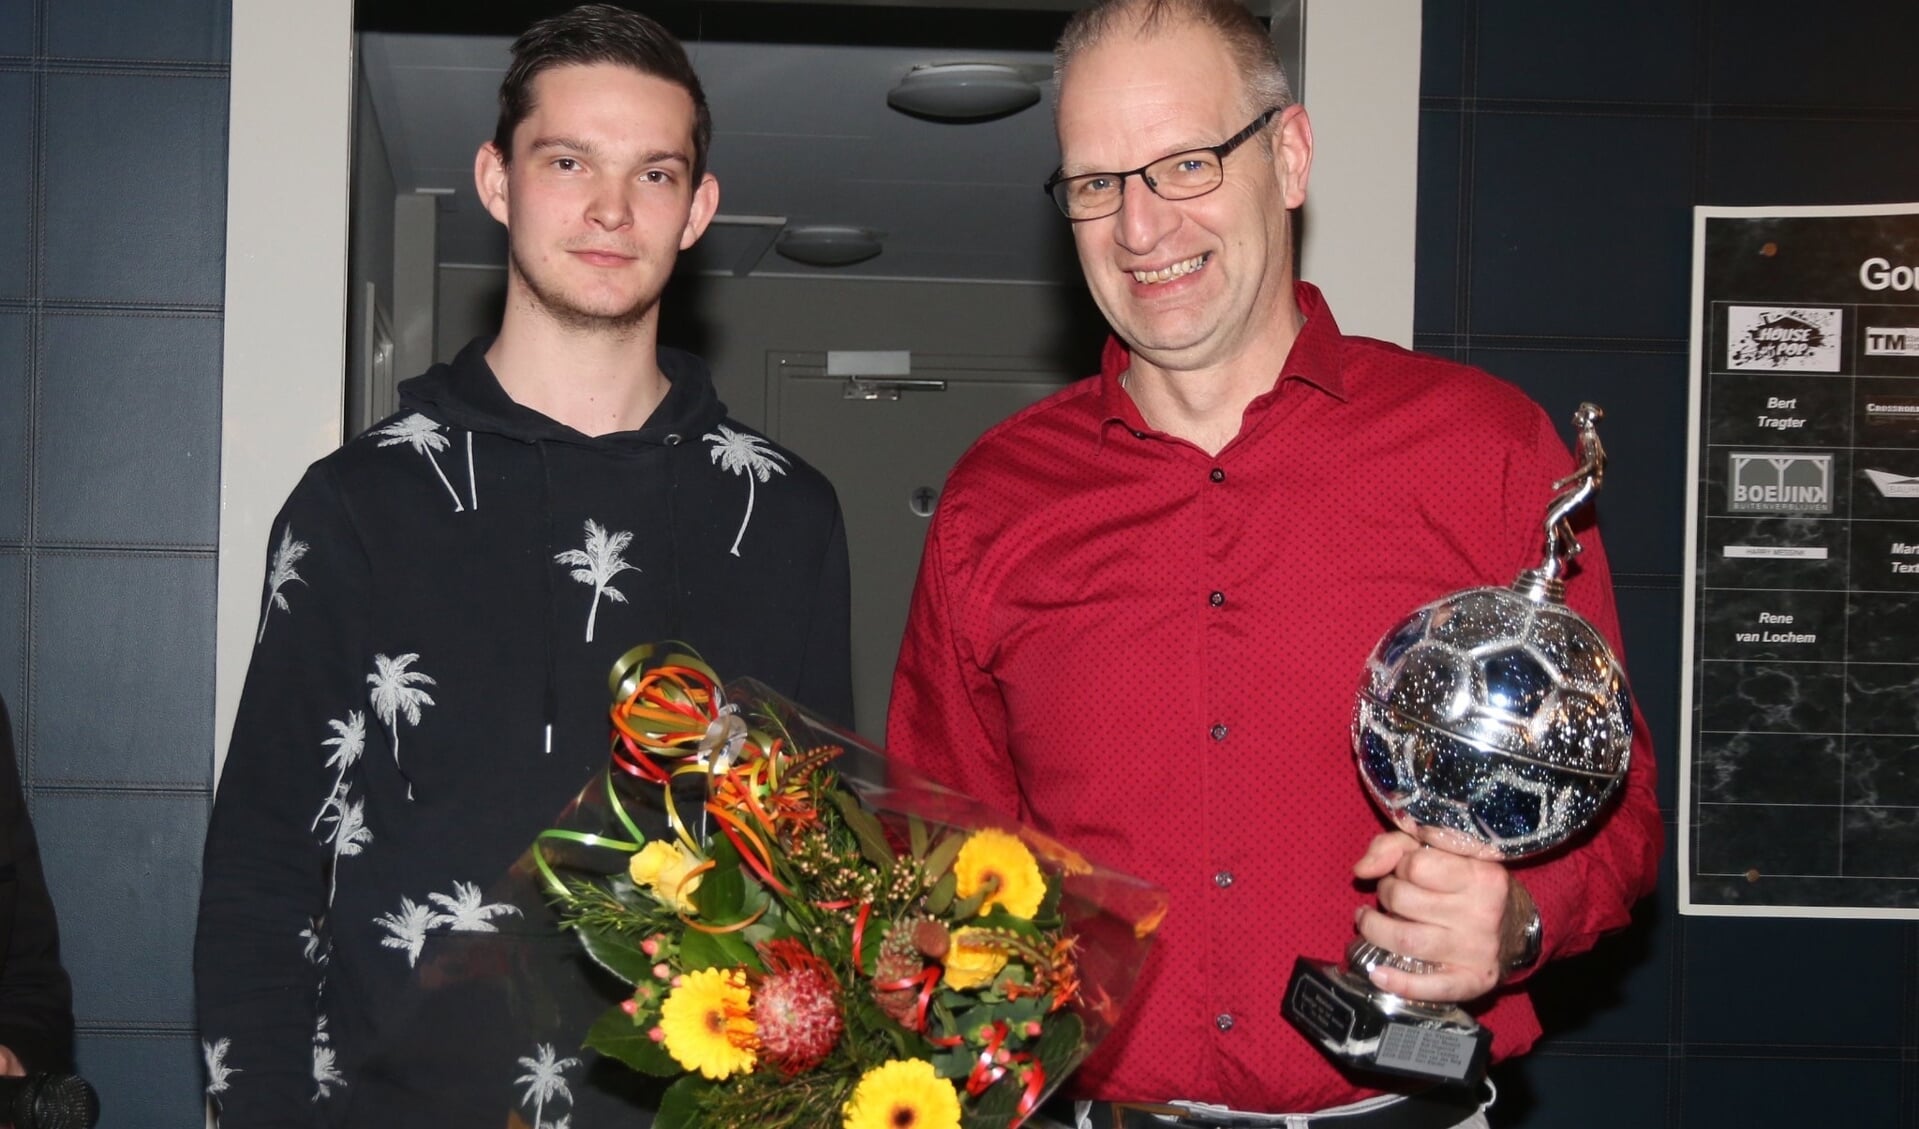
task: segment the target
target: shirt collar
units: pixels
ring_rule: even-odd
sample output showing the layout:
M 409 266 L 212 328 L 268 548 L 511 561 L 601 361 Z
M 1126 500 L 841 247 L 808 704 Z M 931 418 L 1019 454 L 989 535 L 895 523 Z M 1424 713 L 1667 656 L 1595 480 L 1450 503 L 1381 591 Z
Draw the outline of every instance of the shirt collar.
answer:
M 1320 290 L 1310 282 L 1295 282 L 1295 300 L 1303 322 L 1273 390 L 1254 399 L 1247 409 L 1247 422 L 1277 399 L 1280 385 L 1289 380 L 1298 380 L 1342 402 L 1348 400 L 1341 363 L 1343 337 Z M 1131 364 L 1132 352 L 1117 336 L 1109 336 L 1102 351 L 1100 372 L 1103 419 L 1137 432 L 1151 430 L 1120 381 Z

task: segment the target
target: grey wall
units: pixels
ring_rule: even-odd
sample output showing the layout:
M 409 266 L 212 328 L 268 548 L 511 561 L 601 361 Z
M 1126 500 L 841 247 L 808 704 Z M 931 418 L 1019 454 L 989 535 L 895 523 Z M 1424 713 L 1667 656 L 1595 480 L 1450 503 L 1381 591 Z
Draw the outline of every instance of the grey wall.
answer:
M 215 544 L 217 535 L 229 14 L 228 0 L 0 0 L 0 182 L 0 690 L 12 706 L 28 795 L 62 925 L 65 962 L 74 979 L 80 1066 L 102 1092 L 106 1129 L 199 1125 L 199 1046 L 193 1027 L 189 957 L 210 778 L 213 714 Z
M 390 326 L 395 322 L 394 250 L 395 246 L 395 184 L 385 140 L 362 68 L 356 62 L 355 81 L 351 219 L 350 223 L 346 342 L 346 419 L 370 423 L 387 413 L 369 405 L 367 358 L 362 345 L 372 312 L 368 305 L 367 286 L 373 287 L 374 300 L 387 312 Z
M 1662 757 L 1660 795 L 1673 834 L 1675 815 L 1692 204 L 1829 204 L 1919 199 L 1919 83 L 1909 49 L 1919 38 L 1919 5 L 1889 0 L 1553 0 L 1425 0 L 1415 347 L 1474 362 L 1523 386 L 1562 421 L 1583 397 L 1604 404 L 1611 465 L 1600 518 L 1619 583 L 1630 671 Z M 1503 1071 L 1496 1125 L 1726 1127 L 1919 1125 L 1919 924 L 1678 917 L 1673 856 L 1668 852 L 1659 892 L 1633 929 L 1589 956 L 1545 970 L 1536 983 L 1549 1038 L 1529 1060 Z

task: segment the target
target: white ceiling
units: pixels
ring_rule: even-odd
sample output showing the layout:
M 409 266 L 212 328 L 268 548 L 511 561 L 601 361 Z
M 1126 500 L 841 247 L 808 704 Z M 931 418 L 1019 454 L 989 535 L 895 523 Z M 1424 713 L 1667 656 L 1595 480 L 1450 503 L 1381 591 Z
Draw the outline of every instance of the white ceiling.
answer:
M 768 247 L 774 227 L 720 221 L 683 260 L 683 268 L 731 274 L 1076 283 L 1077 273 L 1065 224 L 1039 187 L 1057 163 L 1049 53 L 1044 50 L 972 50 L 708 41 L 687 44 L 709 99 L 715 130 L 710 165 L 720 181 L 722 217 L 780 217 L 793 224 L 814 222 L 864 226 L 884 232 L 884 251 L 877 257 L 842 269 L 815 268 L 789 261 Z M 439 258 L 444 263 L 497 265 L 504 261 L 504 233 L 476 202 L 471 176 L 474 151 L 492 132 L 510 38 L 366 32 L 360 56 L 398 191 L 451 190 L 440 205 Z M 1006 62 L 1027 69 L 1043 88 L 1039 104 L 999 120 L 965 124 L 928 122 L 889 108 L 885 94 L 910 68 L 930 62 Z

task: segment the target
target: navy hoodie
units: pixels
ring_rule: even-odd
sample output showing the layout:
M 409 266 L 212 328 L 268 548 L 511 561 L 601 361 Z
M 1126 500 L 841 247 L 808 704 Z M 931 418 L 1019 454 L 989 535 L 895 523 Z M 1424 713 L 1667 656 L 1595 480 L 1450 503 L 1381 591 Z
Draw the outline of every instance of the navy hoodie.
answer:
M 495 900 L 501 876 L 608 760 L 607 670 L 632 645 L 671 637 L 692 643 L 724 677 L 752 676 L 832 720 L 850 721 L 849 582 L 844 526 L 831 484 L 796 457 L 726 416 L 703 364 L 689 354 L 660 350 L 670 392 L 640 430 L 590 438 L 510 400 L 490 370 L 483 339 L 402 387 L 400 411 L 312 466 L 273 523 L 259 629 L 207 839 L 196 955 L 197 1000 L 211 1095 L 226 1127 L 506 1125 L 513 1114 L 530 1129 L 640 1123 L 611 1096 L 632 1081 L 578 1048 L 585 1018 L 619 991 L 587 970 L 536 900 Z M 502 936 L 525 937 L 552 968 L 579 965 L 577 973 L 534 976 L 540 999 L 508 986 L 466 995 L 441 990 L 449 980 L 513 980 L 496 963 Z M 559 1004 L 542 996 L 571 975 L 581 999 Z

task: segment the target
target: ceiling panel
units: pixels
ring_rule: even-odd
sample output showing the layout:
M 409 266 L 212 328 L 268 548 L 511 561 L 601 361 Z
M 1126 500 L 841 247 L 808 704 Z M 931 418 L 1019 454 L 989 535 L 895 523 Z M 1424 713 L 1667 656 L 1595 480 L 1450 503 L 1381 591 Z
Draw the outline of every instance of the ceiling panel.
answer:
M 805 267 L 768 252 L 755 272 L 1014 281 L 1073 281 L 1070 236 L 1037 187 L 1056 165 L 1048 41 L 1028 49 L 715 41 L 688 44 L 716 122 L 711 164 L 722 185 L 722 212 L 871 227 L 885 232 L 885 250 L 876 258 L 835 271 Z M 366 32 L 361 55 L 399 192 L 451 189 L 441 204 L 441 259 L 466 264 L 498 263 L 505 252 L 503 235 L 474 198 L 470 174 L 474 151 L 491 133 L 510 40 L 500 36 Z M 1006 62 L 1041 80 L 1041 102 L 997 121 L 960 124 L 928 122 L 890 109 L 885 93 L 914 66 L 935 62 Z M 742 229 L 709 234 L 714 245 L 686 258 L 684 268 L 731 273 L 766 233 Z

